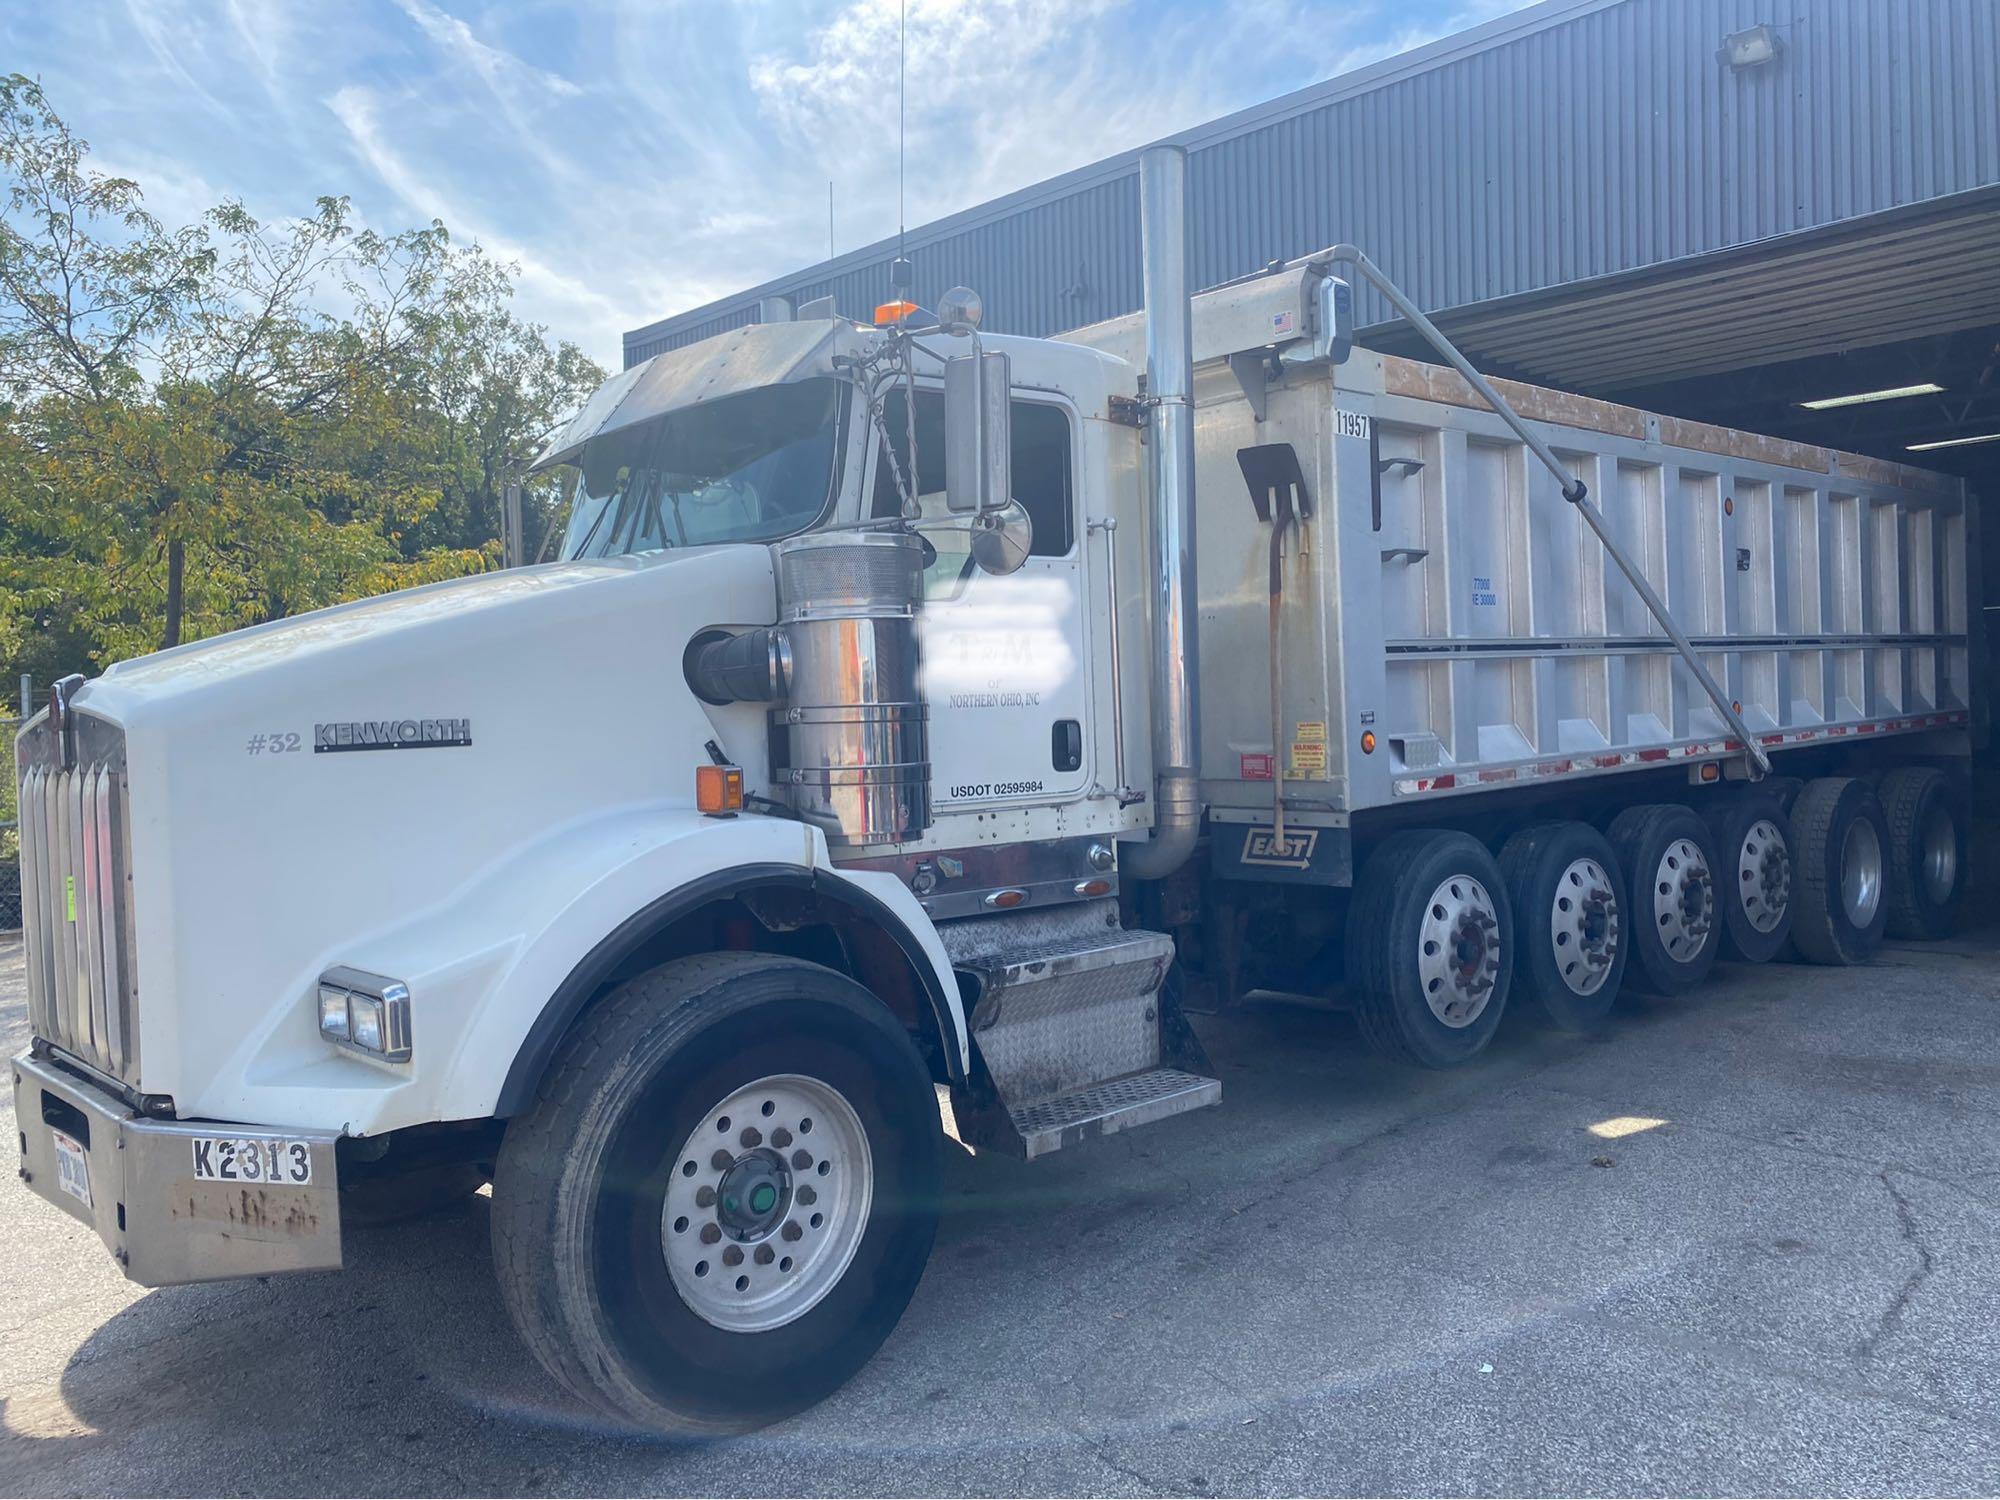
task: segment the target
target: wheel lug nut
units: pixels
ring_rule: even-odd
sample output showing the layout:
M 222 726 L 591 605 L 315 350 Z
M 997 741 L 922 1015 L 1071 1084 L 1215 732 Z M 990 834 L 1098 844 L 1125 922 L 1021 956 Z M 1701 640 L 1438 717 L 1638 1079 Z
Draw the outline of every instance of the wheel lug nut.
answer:
M 725 1265 L 733 1267 L 741 1263 L 744 1257 L 740 1247 L 733 1245 L 724 1250 L 722 1258 Z
M 753 1148 L 761 1144 L 763 1138 L 761 1133 L 755 1126 L 748 1126 L 741 1133 L 740 1140 L 742 1145 L 747 1148 Z
M 725 1171 L 734 1164 L 734 1158 L 728 1151 L 719 1149 L 711 1156 L 711 1167 L 718 1171 Z
M 803 1236 L 803 1229 L 795 1222 L 786 1222 L 781 1231 L 781 1236 L 788 1242 L 796 1242 Z
M 712 1222 L 704 1225 L 700 1231 L 700 1238 L 703 1244 L 715 1244 L 721 1239 L 721 1231 L 718 1224 Z
M 797 1189 L 796 1198 L 800 1204 L 810 1206 L 816 1203 L 817 1199 L 816 1190 L 809 1186 L 802 1186 Z
M 714 1205 L 717 1196 L 715 1191 L 712 1187 L 704 1185 L 697 1190 L 696 1197 L 696 1205 L 705 1209 Z
M 754 1252 L 754 1261 L 761 1266 L 771 1264 L 775 1257 L 773 1250 L 767 1244 L 758 1246 Z
M 772 1131 L 771 1142 L 774 1147 L 781 1149 L 788 1147 L 792 1144 L 793 1137 L 790 1131 L 782 1126 Z
M 809 1153 L 802 1148 L 793 1153 L 791 1160 L 792 1166 L 796 1169 L 802 1170 L 812 1165 L 812 1159 Z

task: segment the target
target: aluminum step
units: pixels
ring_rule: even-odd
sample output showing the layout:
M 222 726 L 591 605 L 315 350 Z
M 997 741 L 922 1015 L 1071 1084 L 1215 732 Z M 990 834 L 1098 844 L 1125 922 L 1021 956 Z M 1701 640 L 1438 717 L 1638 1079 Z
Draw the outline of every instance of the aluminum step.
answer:
M 1167 934 L 1122 928 L 1116 903 L 1108 901 L 946 925 L 940 932 L 975 1000 L 968 1019 L 977 1060 L 974 1079 L 954 1090 L 953 1113 L 959 1138 L 975 1148 L 1032 1158 L 1084 1139 L 1150 1122 L 1219 1100 L 1220 1082 L 1205 1077 L 1207 1059 L 1164 991 L 1175 948 Z
M 1097 1136 L 1137 1127 L 1220 1102 L 1222 1086 L 1219 1080 L 1165 1067 L 1098 1082 L 1073 1092 L 1049 1098 L 1009 1111 L 1013 1125 L 1029 1160 Z

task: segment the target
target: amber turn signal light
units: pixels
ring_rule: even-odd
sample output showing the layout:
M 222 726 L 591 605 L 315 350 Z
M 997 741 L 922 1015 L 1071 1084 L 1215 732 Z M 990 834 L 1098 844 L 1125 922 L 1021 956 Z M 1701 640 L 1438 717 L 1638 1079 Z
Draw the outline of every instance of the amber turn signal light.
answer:
M 1375 751 L 1377 743 L 1376 735 L 1371 729 L 1361 734 L 1360 745 L 1364 754 L 1371 754 Z
M 697 767 L 697 807 L 700 812 L 710 815 L 728 815 L 738 811 L 744 806 L 744 783 L 742 769 L 733 765 L 706 764 Z

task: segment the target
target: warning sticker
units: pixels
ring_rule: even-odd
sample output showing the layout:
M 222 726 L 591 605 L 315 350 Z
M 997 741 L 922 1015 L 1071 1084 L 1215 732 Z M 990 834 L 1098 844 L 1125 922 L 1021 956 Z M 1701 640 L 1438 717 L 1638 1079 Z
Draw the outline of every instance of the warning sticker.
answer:
M 1289 775 L 1294 779 L 1324 778 L 1327 773 L 1327 758 L 1326 745 L 1322 742 L 1295 741 L 1291 746 Z
M 1246 780 L 1274 780 L 1274 756 L 1270 753 L 1254 752 L 1239 754 L 1240 778 Z
M 1306 721 L 1297 723 L 1295 730 L 1295 741 L 1304 744 L 1325 744 L 1327 739 L 1326 723 L 1322 721 Z

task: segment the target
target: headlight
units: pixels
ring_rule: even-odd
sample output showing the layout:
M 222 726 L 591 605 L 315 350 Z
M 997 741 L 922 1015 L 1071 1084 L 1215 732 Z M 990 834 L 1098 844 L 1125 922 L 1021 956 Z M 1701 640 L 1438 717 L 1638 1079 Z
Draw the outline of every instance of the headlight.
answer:
M 401 981 L 342 966 L 327 971 L 320 979 L 318 989 L 319 1028 L 324 1039 L 382 1061 L 402 1064 L 412 1057 L 410 993 Z

